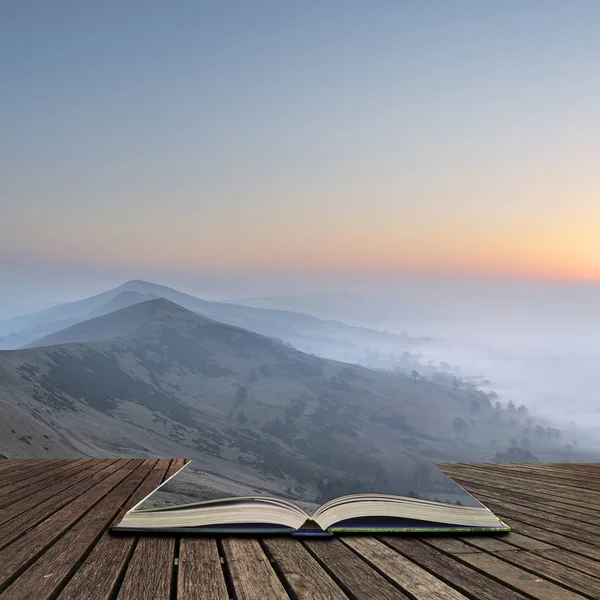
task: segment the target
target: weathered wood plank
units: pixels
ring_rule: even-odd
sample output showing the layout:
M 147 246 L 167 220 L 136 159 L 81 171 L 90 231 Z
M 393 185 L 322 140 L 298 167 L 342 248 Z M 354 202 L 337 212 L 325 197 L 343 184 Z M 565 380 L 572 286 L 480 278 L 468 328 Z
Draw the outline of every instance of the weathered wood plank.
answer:
M 588 558 L 577 555 L 571 552 L 559 549 L 553 549 L 540 553 L 540 555 L 551 560 L 566 565 L 583 572 L 594 576 L 600 579 L 600 561 L 593 560 Z
M 579 541 L 569 537 L 519 521 L 511 518 L 509 524 L 514 528 L 516 532 L 526 536 L 532 538 L 546 542 L 555 546 L 596 560 L 600 560 L 600 549 L 593 545 L 583 541 Z
M 117 596 L 118 600 L 136 600 L 142 598 L 156 600 L 169 600 L 174 569 L 175 538 L 171 536 L 167 538 L 152 536 L 141 536 L 126 570 L 125 577 Z
M 131 554 L 138 540 L 138 536 L 128 535 L 117 535 L 107 531 L 102 536 L 89 555 L 60 594 L 60 600 L 107 600 L 114 597 L 120 576 L 124 572 Z M 117 522 L 123 514 L 146 496 L 163 481 L 164 473 L 160 471 L 151 470 L 140 486 L 112 523 Z M 143 468 L 149 468 L 148 464 Z
M 44 472 L 50 468 L 52 468 L 58 463 L 64 461 L 52 460 L 41 460 L 31 460 L 23 461 L 24 464 L 17 465 L 8 472 L 3 473 L 2 480 L 5 485 L 9 485 L 16 482 L 32 477 Z
M 531 514 L 529 510 L 525 507 L 508 508 L 494 502 L 490 501 L 485 504 L 498 515 L 505 520 L 516 519 L 520 522 L 525 523 L 554 532 L 559 533 L 564 536 L 580 541 L 584 541 L 594 546 L 598 545 L 599 539 L 597 531 L 589 531 L 590 526 L 586 524 L 582 524 L 576 521 L 569 522 L 552 516 L 545 513 Z
M 303 543 L 310 550 L 336 579 L 350 595 L 359 600 L 371 600 L 376 592 L 378 600 L 408 600 L 408 596 L 390 583 L 385 578 L 347 547 L 338 539 L 331 540 L 310 540 Z
M 419 565 L 469 596 L 481 600 L 525 600 L 525 596 L 505 586 L 493 579 L 479 572 L 457 560 L 424 543 L 421 539 L 406 536 L 384 536 L 381 540 Z M 454 548 L 452 554 L 462 554 L 461 550 Z
M 348 598 L 297 539 L 281 538 L 267 538 L 263 542 L 282 575 L 299 600 L 343 600 Z
M 224 538 L 222 543 L 227 567 L 231 576 L 237 600 L 278 600 L 283 599 L 288 600 L 288 595 L 257 540 L 248 538 Z
M 525 551 L 506 551 L 502 546 L 509 546 L 497 539 L 498 543 L 491 553 L 500 554 L 503 560 L 537 574 L 545 578 L 567 586 L 576 591 L 588 595 L 595 594 L 600 588 L 600 579 L 578 571 L 568 566 L 552 561 L 543 554 L 536 554 Z M 477 538 L 473 537 L 472 543 L 484 548 L 485 544 L 481 544 Z
M 0 513 L 0 549 L 4 547 L 28 530 L 70 502 L 119 468 L 119 464 L 114 460 L 100 461 L 89 468 L 54 486 L 47 488 L 3 509 Z
M 32 476 L 22 477 L 15 479 L 11 482 L 6 478 L 1 479 L 3 484 L 0 488 L 0 499 L 4 499 L 4 497 L 12 494 L 22 488 L 35 484 L 40 483 L 47 479 L 58 475 L 63 472 L 74 468 L 78 465 L 89 461 L 92 459 L 82 459 L 78 460 L 67 460 L 49 465 L 42 471 Z
M 177 600 L 197 600 L 201 598 L 208 600 L 230 600 L 222 568 L 216 540 L 202 537 L 189 537 L 183 536 L 180 543 L 177 588 Z
M 174 574 L 174 565 L 176 536 L 163 536 L 153 537 L 141 536 L 131 558 L 125 574 L 125 578 L 119 591 L 118 598 L 122 600 L 132 600 L 138 598 L 152 597 L 156 600 L 169 598 Z M 153 469 L 165 474 L 171 468 L 171 459 L 159 459 Z M 152 596 L 149 595 L 152 589 Z
M 54 596 L 57 590 L 61 588 L 77 565 L 106 529 L 120 509 L 147 475 L 152 467 L 133 463 L 134 470 L 73 526 L 19 577 L 7 588 L 7 595 L 16 600 L 24 600 L 30 598 L 45 600 Z
M 382 572 L 416 600 L 437 600 L 441 597 L 448 600 L 463 600 L 467 597 L 410 560 L 372 537 L 354 536 L 343 537 L 343 542 Z
M 520 475 L 516 475 L 498 472 L 493 474 L 485 471 L 483 467 L 487 466 L 474 465 L 468 468 L 450 469 L 446 472 L 455 479 L 455 476 L 468 479 L 470 477 L 483 477 L 485 482 L 494 481 L 496 486 L 515 486 L 519 489 L 526 489 L 529 493 L 542 494 L 540 495 L 550 494 L 566 498 L 574 498 L 592 503 L 600 500 L 600 491 L 591 491 L 580 488 L 576 488 L 558 483 L 553 483 L 550 481 L 542 481 L 529 474 L 524 470 Z
M 78 520 L 116 486 L 127 477 L 138 464 L 130 465 L 128 460 L 121 467 L 36 526 L 14 541 L 0 552 L 0 590 L 4 587 L 14 576 L 24 569 Z
M 456 559 L 466 563 L 491 576 L 513 587 L 522 592 L 540 600 L 572 600 L 584 598 L 584 596 L 571 591 L 538 575 L 533 574 L 506 562 L 506 557 L 502 554 L 502 558 L 481 552 L 482 553 L 463 553 L 455 555 Z M 436 541 L 425 541 L 435 547 Z
M 32 478 L 24 480 L 19 483 L 2 487 L 3 494 L 0 498 L 0 508 L 4 508 L 12 504 L 39 492 L 47 487 L 54 486 L 74 475 L 87 469 L 93 464 L 94 460 L 89 459 L 81 461 L 73 461 L 66 465 L 54 471 L 47 472 Z
M 494 498 L 499 500 L 512 502 L 519 505 L 532 506 L 538 506 L 541 510 L 553 512 L 555 508 L 571 513 L 576 519 L 586 522 L 591 522 L 595 523 L 597 518 L 597 512 L 588 506 L 581 506 L 570 501 L 558 500 L 537 495 L 529 494 L 522 490 L 518 492 L 514 491 L 510 491 L 502 487 L 498 488 L 476 484 L 469 482 L 468 485 L 470 492 L 485 503 L 484 497 Z

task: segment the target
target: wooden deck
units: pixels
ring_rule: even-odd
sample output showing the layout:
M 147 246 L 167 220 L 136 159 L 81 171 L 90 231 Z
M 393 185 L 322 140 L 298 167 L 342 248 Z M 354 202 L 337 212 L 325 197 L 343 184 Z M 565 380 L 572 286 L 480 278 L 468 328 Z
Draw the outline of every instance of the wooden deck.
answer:
M 83 460 L 6 460 L 0 462 L 0 596 L 1 600 L 145 599 L 338 599 L 427 600 L 471 598 L 491 600 L 600 598 L 600 465 L 443 465 L 443 469 L 512 526 L 515 532 L 503 536 L 435 537 L 341 537 L 336 539 L 300 541 L 294 538 L 208 538 L 185 536 L 113 536 L 107 531 L 112 522 L 182 465 L 182 460 L 157 459 Z

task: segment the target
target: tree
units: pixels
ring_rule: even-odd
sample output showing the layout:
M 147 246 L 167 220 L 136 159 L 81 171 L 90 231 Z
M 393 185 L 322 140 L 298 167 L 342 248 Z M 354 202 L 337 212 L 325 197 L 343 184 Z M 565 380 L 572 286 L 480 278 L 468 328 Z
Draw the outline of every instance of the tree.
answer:
M 538 424 L 535 429 L 537 437 L 540 438 L 544 436 L 545 431 L 544 427 Z
M 530 438 L 524 437 L 521 442 L 521 447 L 525 450 L 530 450 L 531 446 L 531 443 L 529 439 Z
M 420 380 L 421 378 L 420 374 L 415 370 L 412 370 L 411 374 L 410 372 L 410 378 L 414 381 Z
M 514 402 L 511 400 L 510 400 L 507 405 L 507 410 L 512 413 L 516 412 L 516 408 Z
M 517 440 L 513 438 L 510 438 L 509 443 L 512 448 L 515 448 L 519 446 L 519 444 Z

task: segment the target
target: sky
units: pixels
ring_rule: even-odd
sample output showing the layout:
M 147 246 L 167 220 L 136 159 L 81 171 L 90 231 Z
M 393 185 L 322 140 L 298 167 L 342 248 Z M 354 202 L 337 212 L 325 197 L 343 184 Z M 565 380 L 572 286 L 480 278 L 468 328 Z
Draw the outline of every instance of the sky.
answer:
M 543 0 L 488 2 L 469 0 L 279 2 L 166 1 L 8 0 L 0 4 L 0 284 L 11 307 L 19 303 L 15 290 L 33 290 L 36 282 L 60 281 L 70 288 L 85 280 L 97 285 L 149 274 L 164 278 L 277 277 L 318 277 L 324 286 L 332 274 L 416 274 L 600 281 L 600 67 L 600 3 L 594 0 Z

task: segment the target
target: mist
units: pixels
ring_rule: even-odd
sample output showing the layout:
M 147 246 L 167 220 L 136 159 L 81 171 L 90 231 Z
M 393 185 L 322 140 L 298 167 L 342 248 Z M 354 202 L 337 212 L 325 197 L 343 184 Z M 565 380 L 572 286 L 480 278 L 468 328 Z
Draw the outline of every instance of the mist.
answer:
M 20 265 L 11 272 L 4 268 L 0 320 L 92 295 L 136 276 L 162 283 L 201 297 L 267 308 L 284 309 L 359 326 L 408 335 L 415 339 L 404 347 L 374 347 L 372 342 L 358 343 L 354 349 L 342 352 L 324 340 L 316 340 L 307 351 L 330 358 L 389 368 L 399 365 L 398 356 L 406 350 L 421 367 L 432 369 L 441 363 L 448 363 L 457 375 L 488 381 L 481 389 L 496 391 L 502 401 L 523 404 L 538 415 L 563 423 L 573 421 L 582 426 L 600 428 L 600 404 L 597 393 L 597 383 L 600 378 L 600 324 L 596 310 L 600 302 L 600 286 L 592 283 L 536 281 L 374 273 L 206 273 L 166 272 L 157 269 L 95 268 L 47 268 L 43 265 Z M 379 360 L 371 363 L 365 359 L 366 353 L 378 353 Z
M 410 351 L 419 355 L 418 360 L 427 366 L 447 362 L 462 376 L 484 378 L 490 382 L 485 387 L 498 393 L 503 401 L 524 404 L 538 415 L 562 422 L 573 421 L 583 426 L 600 427 L 600 403 L 597 392 L 600 369 L 600 321 L 596 312 L 600 301 L 600 286 L 593 284 L 570 282 L 543 282 L 496 280 L 411 279 L 384 285 L 370 292 L 345 291 L 327 294 L 265 298 L 247 301 L 253 305 L 302 311 L 327 319 L 337 319 L 352 324 L 430 339 L 417 344 Z

